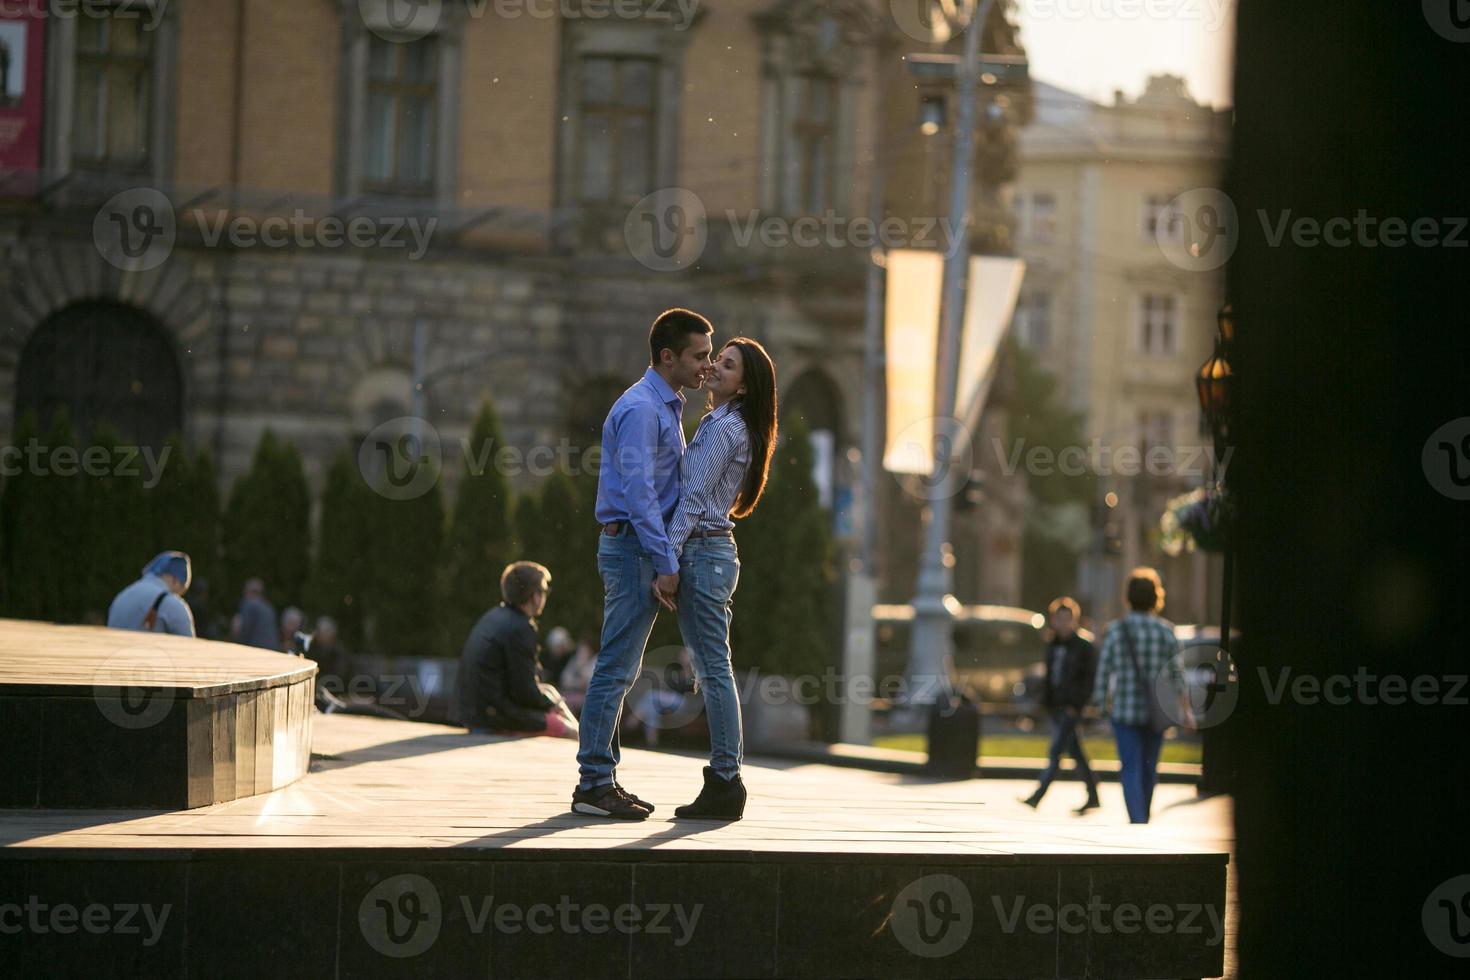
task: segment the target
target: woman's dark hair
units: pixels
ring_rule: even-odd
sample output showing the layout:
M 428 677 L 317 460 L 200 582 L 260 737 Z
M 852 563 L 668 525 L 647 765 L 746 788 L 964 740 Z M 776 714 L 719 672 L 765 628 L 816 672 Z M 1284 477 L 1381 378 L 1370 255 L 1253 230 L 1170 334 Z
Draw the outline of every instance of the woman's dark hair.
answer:
M 763 492 L 777 439 L 778 428 L 777 417 L 778 401 L 775 366 L 764 348 L 758 341 L 744 337 L 737 337 L 725 343 L 724 348 L 736 347 L 741 357 L 745 392 L 738 400 L 737 407 L 744 421 L 750 443 L 750 460 L 743 483 L 731 512 L 731 517 L 744 518 L 753 511 Z
M 1155 569 L 1148 567 L 1138 567 L 1131 572 L 1126 584 L 1125 597 L 1128 607 L 1134 611 L 1154 613 L 1161 611 L 1164 605 L 1165 591 L 1160 577 Z
M 658 365 L 662 349 L 670 349 L 676 356 L 680 355 L 689 344 L 689 336 L 696 333 L 710 335 L 714 332 L 711 323 L 704 317 L 690 310 L 681 308 L 671 308 L 660 314 L 655 320 L 650 330 L 649 339 L 651 365 Z

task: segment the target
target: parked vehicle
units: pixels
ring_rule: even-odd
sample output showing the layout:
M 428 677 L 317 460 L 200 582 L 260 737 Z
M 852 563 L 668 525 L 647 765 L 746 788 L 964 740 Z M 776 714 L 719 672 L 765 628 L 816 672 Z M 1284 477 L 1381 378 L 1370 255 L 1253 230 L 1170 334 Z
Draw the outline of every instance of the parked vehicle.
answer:
M 1043 630 L 1047 621 L 1043 613 L 1018 607 L 991 605 L 958 606 L 954 611 L 954 650 L 953 669 L 956 686 L 987 707 L 987 712 L 1007 711 L 1017 704 L 1016 690 L 1025 682 L 1028 672 L 1042 661 L 1045 645 Z M 904 675 L 908 657 L 912 607 L 907 605 L 881 605 L 875 607 L 879 679 Z M 1078 632 L 1090 641 L 1093 635 L 1085 629 Z

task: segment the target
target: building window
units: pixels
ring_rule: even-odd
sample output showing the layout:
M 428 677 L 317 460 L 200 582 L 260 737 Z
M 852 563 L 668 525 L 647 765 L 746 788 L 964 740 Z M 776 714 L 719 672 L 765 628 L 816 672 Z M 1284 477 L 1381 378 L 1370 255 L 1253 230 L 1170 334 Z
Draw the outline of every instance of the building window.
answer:
M 371 196 L 423 198 L 446 204 L 454 199 L 457 180 L 460 58 L 465 7 L 446 3 L 433 19 L 433 31 L 399 38 L 391 4 L 365 0 L 341 20 L 345 49 L 339 93 L 337 175 L 338 194 L 370 196 L 360 206 L 370 216 L 374 207 Z
M 867 5 L 851 0 L 829 0 L 821 3 L 773 3 L 754 17 L 762 43 L 761 112 L 759 157 L 761 162 L 760 206 L 787 215 L 813 215 L 850 206 L 844 202 L 855 183 L 849 177 L 855 170 L 858 92 L 873 79 L 872 52 L 880 42 L 880 34 Z
M 362 189 L 383 193 L 430 195 L 434 191 L 435 123 L 438 82 L 438 40 L 433 36 L 395 43 L 373 35 L 369 41 Z
M 580 131 L 577 184 L 579 201 L 590 204 L 615 204 L 635 201 L 655 189 L 656 59 L 643 57 L 588 56 L 581 58 L 579 96 Z
M 1149 195 L 1145 200 L 1142 217 L 1142 230 L 1145 237 L 1150 240 L 1178 242 L 1183 241 L 1183 214 L 1176 208 L 1172 206 L 1173 198 L 1167 195 Z
M 1158 447 L 1172 449 L 1174 441 L 1173 417 L 1168 411 L 1141 411 L 1139 418 L 1140 450 L 1145 456 L 1152 449 Z
M 1178 335 L 1178 304 L 1175 296 L 1164 294 L 1145 294 L 1140 300 L 1139 335 L 1139 350 L 1146 354 L 1159 355 L 1171 355 L 1177 353 Z
M 794 136 L 798 147 L 799 186 L 798 209 L 805 214 L 820 214 L 831 206 L 832 194 L 834 132 L 839 86 L 834 78 L 820 73 L 805 73 L 800 78 L 800 113 L 796 120 Z
M 1020 230 L 1023 240 L 1040 244 L 1046 244 L 1055 240 L 1057 228 L 1057 204 L 1055 196 L 1050 192 L 1033 192 L 1028 195 L 1022 194 L 1019 207 Z
M 1024 347 L 1036 351 L 1046 351 L 1051 345 L 1051 318 L 1052 298 L 1050 294 L 1045 292 L 1031 292 L 1022 295 L 1015 314 L 1015 331 L 1018 342 Z
M 149 168 L 154 99 L 154 33 L 145 29 L 149 16 L 137 10 L 121 17 L 122 10 L 112 9 L 113 16 L 76 18 L 75 27 L 75 63 L 72 87 L 71 165 L 92 170 L 140 171 Z

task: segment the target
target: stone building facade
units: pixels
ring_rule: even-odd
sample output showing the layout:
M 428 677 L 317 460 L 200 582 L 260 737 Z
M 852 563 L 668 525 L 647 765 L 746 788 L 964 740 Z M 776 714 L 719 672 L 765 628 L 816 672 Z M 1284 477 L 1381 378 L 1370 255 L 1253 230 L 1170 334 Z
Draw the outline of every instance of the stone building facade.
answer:
M 1029 263 L 1013 332 L 1059 380 L 1067 404 L 1085 417 L 1086 453 L 1100 480 L 1085 568 L 1084 594 L 1100 621 L 1121 611 L 1120 576 L 1139 563 L 1158 566 L 1169 588 L 1169 615 L 1181 622 L 1217 622 L 1218 568 L 1202 554 L 1164 555 L 1158 544 L 1158 522 L 1168 500 L 1202 484 L 1209 476 L 1209 437 L 1201 434 L 1194 373 L 1210 354 L 1224 292 L 1224 263 L 1231 242 L 1223 210 L 1216 230 L 1194 224 L 1213 216 L 1229 148 L 1231 111 L 1198 104 L 1177 76 L 1150 77 L 1141 96 L 1104 105 L 1039 81 L 1034 87 L 1035 120 L 1021 132 L 1021 174 L 1013 189 L 1019 252 Z M 1156 446 L 1169 462 L 1149 470 L 1141 459 Z
M 746 333 L 768 344 L 780 367 L 784 413 L 803 415 L 817 435 L 821 490 L 841 531 L 857 472 L 867 251 L 852 223 L 868 217 L 873 161 L 921 137 L 905 52 L 938 49 L 907 34 L 877 0 L 716 0 L 618 5 L 610 16 L 607 4 L 400 3 L 396 0 L 177 0 L 119 9 L 111 19 L 49 19 L 44 150 L 38 171 L 11 175 L 0 194 L 0 431 L 10 432 L 19 411 L 67 404 L 84 426 L 105 417 L 139 441 L 159 442 L 172 431 L 215 455 L 225 487 L 243 470 L 266 427 L 300 447 L 315 490 L 333 453 L 393 417 L 420 415 L 439 437 L 452 485 L 458 449 L 481 399 L 494 398 L 510 445 L 577 455 L 594 445 L 605 408 L 646 363 L 645 327 L 664 307 L 689 304 L 710 316 L 720 337 Z M 895 481 L 884 479 L 880 512 L 892 549 L 912 548 L 915 513 Z M 893 182 L 882 209 L 911 229 L 925 226 L 908 184 Z M 1009 585 L 960 576 L 965 601 L 1007 601 Z M 987 48 L 1018 51 L 1014 28 L 999 9 L 986 31 Z M 904 598 L 912 584 L 911 555 L 890 554 L 890 594 Z M 979 516 L 959 516 L 956 550 L 981 550 Z M 982 172 L 977 201 L 995 201 L 1004 172 Z M 816 244 L 783 240 L 804 218 Z M 515 481 L 535 482 L 531 459 Z

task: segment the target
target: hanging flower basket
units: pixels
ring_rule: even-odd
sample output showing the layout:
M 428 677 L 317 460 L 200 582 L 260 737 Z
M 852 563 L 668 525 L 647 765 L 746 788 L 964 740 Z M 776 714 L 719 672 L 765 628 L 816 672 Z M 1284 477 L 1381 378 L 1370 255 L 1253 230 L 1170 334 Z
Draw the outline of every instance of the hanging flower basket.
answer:
M 1167 555 L 1176 556 L 1187 551 L 1221 552 L 1226 547 L 1233 529 L 1235 516 L 1233 499 L 1223 487 L 1210 486 L 1199 488 L 1170 500 L 1160 520 L 1160 545 Z

